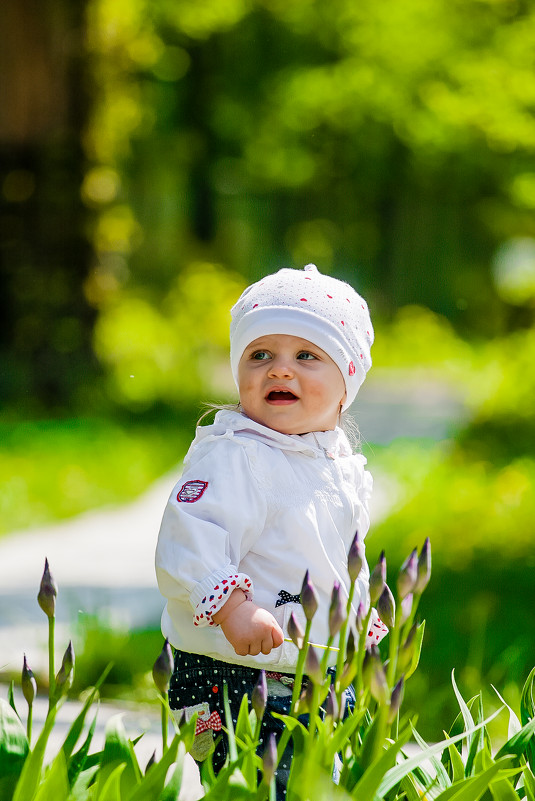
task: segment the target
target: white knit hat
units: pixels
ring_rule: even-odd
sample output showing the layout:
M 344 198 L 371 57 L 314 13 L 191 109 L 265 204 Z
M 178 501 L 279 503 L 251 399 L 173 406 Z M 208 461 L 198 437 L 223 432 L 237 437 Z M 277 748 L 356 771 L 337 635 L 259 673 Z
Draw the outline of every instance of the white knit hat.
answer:
M 238 387 L 238 364 L 247 346 L 259 337 L 274 334 L 286 334 L 309 340 L 328 354 L 339 368 L 345 382 L 347 396 L 343 408 L 347 409 L 353 401 L 371 365 L 370 351 L 374 334 L 366 302 L 350 285 L 340 280 L 322 274 L 311 263 L 302 270 L 284 268 L 247 288 L 231 310 L 232 320 L 230 328 L 231 367 L 235 382 Z

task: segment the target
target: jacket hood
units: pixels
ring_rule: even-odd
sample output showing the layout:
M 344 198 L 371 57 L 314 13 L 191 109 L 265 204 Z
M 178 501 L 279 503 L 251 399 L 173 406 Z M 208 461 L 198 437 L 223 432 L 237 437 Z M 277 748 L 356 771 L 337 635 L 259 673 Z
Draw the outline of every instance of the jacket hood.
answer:
M 196 435 L 191 448 L 211 439 L 222 437 L 254 440 L 285 451 L 301 452 L 312 457 L 324 457 L 328 453 L 331 457 L 344 456 L 350 456 L 352 452 L 348 439 L 342 429 L 338 427 L 333 430 L 307 433 L 302 435 L 287 435 L 265 426 L 252 420 L 239 411 L 221 410 L 216 413 L 214 424 L 197 427 Z

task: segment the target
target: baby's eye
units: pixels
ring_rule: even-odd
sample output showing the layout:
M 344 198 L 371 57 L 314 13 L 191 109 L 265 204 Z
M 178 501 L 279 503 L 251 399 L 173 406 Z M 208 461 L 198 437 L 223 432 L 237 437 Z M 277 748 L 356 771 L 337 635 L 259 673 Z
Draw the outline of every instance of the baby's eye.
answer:
M 270 358 L 270 354 L 266 351 L 256 351 L 251 354 L 251 359 L 256 360 L 265 360 Z
M 306 351 L 301 351 L 297 356 L 298 359 L 305 360 L 311 360 L 316 359 L 316 356 L 310 352 Z

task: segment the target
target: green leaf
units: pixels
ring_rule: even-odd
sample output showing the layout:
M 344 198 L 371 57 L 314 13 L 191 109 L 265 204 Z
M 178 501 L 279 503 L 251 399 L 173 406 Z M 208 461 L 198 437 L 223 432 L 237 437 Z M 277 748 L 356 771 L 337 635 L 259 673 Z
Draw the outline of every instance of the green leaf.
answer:
M 449 776 L 442 763 L 435 755 L 432 755 L 429 760 L 435 771 L 439 787 L 443 789 L 449 787 L 452 783 Z M 419 734 L 414 727 L 411 726 L 413 735 L 417 743 L 422 750 L 428 749 L 429 746 Z M 452 750 L 456 750 L 454 746 Z
M 72 787 L 67 801 L 88 801 L 88 787 L 92 784 L 98 770 L 98 765 L 94 765 L 94 766 L 84 769 L 77 777 Z
M 86 701 L 81 711 L 71 725 L 63 744 L 62 748 L 67 760 L 68 760 L 71 755 L 82 732 L 88 710 L 95 700 L 97 694 L 97 690 L 93 689 Z
M 14 788 L 23 768 L 29 750 L 29 746 L 25 730 L 15 710 L 5 700 L 0 698 L 0 801 L 11 798 Z
M 414 641 L 414 645 L 413 656 L 405 674 L 405 683 L 411 675 L 415 672 L 419 664 L 425 628 L 425 619 L 417 628 Z
M 165 752 L 161 760 L 153 765 L 141 780 L 138 786 L 129 798 L 129 801 L 159 801 L 168 771 L 177 758 L 178 748 L 180 741 L 180 735 L 175 735 L 169 747 Z
M 475 726 L 469 730 L 430 746 L 425 750 L 387 771 L 379 788 L 377 795 L 381 797 L 385 795 L 402 780 L 402 778 L 431 757 L 432 755 L 441 753 L 447 747 L 449 747 L 473 734 L 480 726 L 488 724 L 492 720 L 503 710 L 500 708 L 478 726 Z
M 535 717 L 535 704 L 533 692 L 535 677 L 535 666 L 530 673 L 524 685 L 522 692 L 520 704 L 521 718 L 522 723 L 524 726 L 527 722 Z
M 491 765 L 485 770 L 476 776 L 469 777 L 464 779 L 460 782 L 451 786 L 436 797 L 435 801 L 477 801 L 488 788 L 493 779 L 507 769 L 507 765 L 510 761 L 509 756 L 497 761 Z
M 523 772 L 524 788 L 526 792 L 526 797 L 528 801 L 535 801 L 535 778 L 530 770 L 528 766 L 525 766 Z
M 88 754 L 93 738 L 97 720 L 97 716 L 96 714 L 91 724 L 86 738 L 80 749 L 71 757 L 68 763 L 68 772 L 69 782 L 71 786 L 73 785 L 81 771 L 86 767 Z
M 184 769 L 184 762 L 186 754 L 186 748 L 184 742 L 179 742 L 175 768 L 170 779 L 160 794 L 159 801 L 178 801 L 179 794 L 182 786 L 183 773 Z
M 105 781 L 101 784 L 100 779 L 100 774 L 95 797 L 97 801 L 121 801 L 121 777 L 127 766 L 124 762 L 117 765 L 108 773 L 107 773 Z
M 528 677 L 524 685 L 521 697 L 520 708 L 522 725 L 525 725 L 535 717 L 534 687 L 535 677 L 535 668 L 533 668 Z M 526 757 L 532 771 L 535 771 L 535 743 L 532 741 L 526 745 Z
M 8 702 L 11 707 L 16 714 L 19 719 L 22 720 L 16 708 L 14 696 L 14 682 L 15 681 L 11 680 L 8 691 Z
M 452 783 L 459 781 L 465 776 L 465 767 L 460 753 L 455 745 L 448 746 L 452 771 Z
M 13 797 L 13 801 L 33 801 L 40 782 L 46 748 L 50 734 L 54 726 L 56 714 L 62 704 L 61 700 L 57 705 L 50 710 L 46 719 L 40 735 L 33 749 L 28 755 L 23 767 L 22 772 Z
M 507 755 L 512 755 L 516 757 L 527 756 L 528 745 L 532 742 L 535 735 L 535 718 L 530 721 L 516 734 L 501 747 L 497 753 L 496 758 Z
M 378 789 L 388 770 L 392 768 L 395 764 L 397 755 L 410 738 L 410 730 L 406 730 L 405 734 L 401 737 L 392 745 L 385 750 L 381 751 L 380 755 L 371 763 L 357 783 L 354 792 L 355 797 L 360 801 L 372 801 L 378 793 Z
M 70 793 L 65 755 L 60 750 L 50 767 L 48 768 L 35 796 L 35 801 L 66 801 Z
M 490 783 L 490 792 L 494 801 L 518 801 L 518 796 L 510 782 L 506 779 L 501 779 Z
M 132 744 L 127 738 L 122 719 L 122 713 L 113 716 L 108 720 L 105 731 L 105 742 L 100 761 L 100 767 L 98 775 L 98 784 L 96 792 L 96 798 L 100 799 L 100 793 L 103 792 L 110 776 L 115 773 L 118 765 L 124 766 L 120 776 L 121 792 L 125 795 L 131 793 L 140 781 L 141 774 Z

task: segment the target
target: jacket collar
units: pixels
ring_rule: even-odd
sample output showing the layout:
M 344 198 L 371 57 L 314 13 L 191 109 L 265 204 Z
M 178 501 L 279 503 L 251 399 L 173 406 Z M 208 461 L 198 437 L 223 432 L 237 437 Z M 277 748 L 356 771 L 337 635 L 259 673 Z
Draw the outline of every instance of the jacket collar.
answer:
M 212 425 L 197 427 L 194 445 L 208 438 L 226 436 L 244 437 L 248 439 L 252 439 L 282 450 L 300 452 L 315 457 L 323 457 L 328 455 L 332 458 L 352 455 L 351 447 L 344 432 L 338 427 L 333 430 L 306 433 L 302 435 L 287 435 L 253 421 L 241 412 L 226 410 L 219 410 L 216 415 Z

